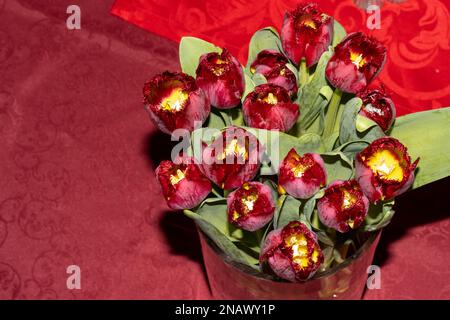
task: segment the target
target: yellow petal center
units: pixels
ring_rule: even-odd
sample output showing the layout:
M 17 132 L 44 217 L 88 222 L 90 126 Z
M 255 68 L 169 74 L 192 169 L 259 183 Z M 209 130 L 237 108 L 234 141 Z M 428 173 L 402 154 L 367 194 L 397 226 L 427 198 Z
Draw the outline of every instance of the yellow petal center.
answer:
M 179 182 L 185 178 L 185 174 L 181 169 L 177 169 L 175 173 L 170 175 L 170 177 L 169 179 L 171 184 L 174 185 L 178 184 Z
M 296 178 L 300 178 L 303 177 L 304 174 L 311 166 L 312 165 L 299 163 L 295 165 L 291 170 Z
M 314 249 L 311 259 L 314 263 L 317 263 L 319 255 L 319 253 L 317 249 Z
M 186 101 L 187 100 L 189 95 L 180 88 L 177 88 L 172 91 L 170 95 L 162 100 L 161 105 L 161 109 L 174 113 L 182 110 Z
M 344 209 L 348 209 L 352 207 L 355 202 L 356 204 L 357 198 L 357 197 L 348 191 L 344 189 L 343 192 L 343 199 L 342 208 Z
M 297 265 L 302 268 L 308 267 L 309 261 L 307 243 L 306 237 L 302 234 L 293 234 L 286 238 L 285 241 L 286 245 L 292 249 L 292 261 Z
M 262 101 L 272 105 L 274 105 L 278 103 L 278 100 L 276 96 L 270 92 L 262 99 Z
M 372 156 L 368 159 L 367 163 L 373 172 L 381 178 L 387 180 L 401 182 L 404 176 L 403 170 L 396 155 L 392 151 L 388 150 L 381 150 L 377 152 Z
M 350 51 L 350 59 L 352 62 L 358 69 L 364 66 L 366 62 L 366 61 L 362 54 L 352 51 Z
M 240 156 L 244 160 L 246 160 L 248 156 L 248 153 L 245 147 L 239 144 L 237 139 L 233 139 L 226 147 L 224 151 L 220 154 L 217 157 L 218 160 L 222 160 L 226 158 L 226 157 L 230 155 L 234 155 L 238 157 Z
M 310 15 L 304 15 L 301 17 L 300 24 L 304 26 L 315 30 L 317 29 L 317 25 L 316 24 Z
M 255 193 L 252 193 L 242 198 L 241 200 L 244 207 L 245 208 L 244 213 L 247 213 L 253 210 L 254 208 L 255 202 L 257 201 L 258 197 L 259 196 Z
M 347 225 L 352 229 L 354 228 L 354 220 L 351 220 L 351 219 L 347 221 Z
M 217 76 L 221 76 L 225 71 L 225 67 L 224 65 L 228 64 L 228 62 L 219 58 L 217 58 L 216 62 L 215 60 L 215 65 L 212 69 L 212 72 Z

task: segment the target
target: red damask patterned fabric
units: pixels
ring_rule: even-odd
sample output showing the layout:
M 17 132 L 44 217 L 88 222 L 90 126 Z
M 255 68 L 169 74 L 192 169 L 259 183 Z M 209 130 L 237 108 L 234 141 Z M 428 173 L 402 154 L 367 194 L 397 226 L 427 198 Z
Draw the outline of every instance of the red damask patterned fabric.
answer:
M 74 0 L 0 0 L 0 299 L 207 299 L 211 297 L 203 267 L 198 238 L 192 221 L 179 213 L 169 212 L 158 187 L 153 171 L 160 161 L 170 157 L 171 143 L 168 136 L 161 134 L 151 125 L 142 105 L 141 92 L 144 81 L 165 69 L 178 69 L 177 44 L 133 26 L 109 14 L 114 1 L 78 0 L 82 15 L 81 30 L 67 30 L 66 25 L 66 9 Z M 382 289 L 367 291 L 365 298 L 450 298 L 450 232 L 449 203 L 446 199 L 450 182 L 448 178 L 399 197 L 393 222 L 384 230 L 375 261 L 382 268 Z M 410 45 L 421 49 L 418 56 L 429 56 L 428 60 L 409 54 L 412 49 L 398 43 L 398 50 L 411 61 L 420 61 L 436 67 L 441 59 L 441 74 L 445 75 L 447 47 L 435 43 L 448 39 L 433 32 L 434 42 L 418 40 Z M 401 86 L 410 90 L 426 84 L 429 90 L 442 91 L 447 80 L 437 81 L 425 65 L 418 70 L 409 68 L 412 78 L 392 76 Z M 412 10 L 411 24 L 417 27 L 405 33 L 412 37 L 421 30 L 445 29 L 448 21 L 436 23 L 449 11 L 442 6 L 429 13 L 421 27 L 417 26 L 417 10 Z M 73 263 L 81 268 L 81 290 L 68 290 L 66 268 Z M 342 10 L 341 18 L 349 25 L 358 21 L 356 12 L 349 2 Z M 167 16 L 178 7 L 165 5 L 166 1 L 158 1 L 154 16 Z M 262 2 L 266 5 L 258 8 L 263 12 L 281 12 L 283 8 L 273 5 L 279 1 Z M 444 104 L 448 94 L 427 105 L 427 99 L 413 102 L 428 107 Z M 442 5 L 442 1 L 424 1 L 419 3 L 421 7 Z M 196 5 L 203 10 L 204 2 L 198 1 Z M 234 7 L 245 2 L 234 0 Z M 124 6 L 120 1 L 114 10 Z M 125 4 L 137 3 L 130 0 Z
M 382 4 L 380 29 L 369 30 L 366 25 L 369 14 L 354 4 L 362 6 L 370 0 L 317 0 L 325 12 L 333 16 L 345 27 L 348 32 L 363 31 L 380 39 L 388 47 L 388 61 L 379 79 L 393 95 L 399 115 L 450 105 L 450 86 L 448 80 L 450 66 L 447 62 L 450 58 L 449 42 L 450 34 L 450 0 L 417 0 L 377 1 Z M 280 30 L 284 13 L 287 9 L 295 7 L 299 0 L 234 0 L 230 1 L 212 0 L 205 1 L 195 0 L 117 0 L 111 12 L 145 29 L 179 42 L 182 36 L 190 35 L 199 37 L 221 46 L 226 47 L 244 63 L 246 62 L 248 42 L 252 34 L 257 30 L 266 26 L 273 26 Z

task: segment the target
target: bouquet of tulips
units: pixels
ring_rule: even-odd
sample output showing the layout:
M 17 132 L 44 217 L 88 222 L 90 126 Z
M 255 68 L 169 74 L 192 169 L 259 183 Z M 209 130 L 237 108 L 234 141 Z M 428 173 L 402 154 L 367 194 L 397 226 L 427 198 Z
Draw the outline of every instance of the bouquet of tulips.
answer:
M 280 34 L 272 26 L 259 30 L 251 37 L 247 65 L 243 66 L 229 51 L 197 38 L 186 37 L 181 40 L 179 53 L 182 72 L 165 72 L 152 78 L 144 86 L 144 103 L 151 120 L 162 131 L 182 141 L 173 149 L 172 160 L 163 161 L 155 171 L 168 205 L 194 219 L 201 230 L 226 256 L 228 260 L 247 265 L 278 280 L 295 282 L 304 281 L 343 262 L 362 245 L 367 234 L 385 227 L 393 217 L 394 198 L 408 190 L 447 176 L 450 172 L 450 108 L 445 108 L 396 118 L 394 103 L 383 87 L 369 86 L 381 71 L 387 58 L 386 48 L 377 40 L 360 32 L 348 34 L 338 22 L 321 11 L 318 5 L 304 3 L 285 15 Z

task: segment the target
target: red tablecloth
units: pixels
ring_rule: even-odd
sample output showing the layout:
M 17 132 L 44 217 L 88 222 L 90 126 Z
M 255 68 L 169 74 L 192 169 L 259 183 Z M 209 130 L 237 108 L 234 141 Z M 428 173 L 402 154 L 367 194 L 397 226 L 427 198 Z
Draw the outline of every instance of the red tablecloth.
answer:
M 82 30 L 69 31 L 66 27 L 66 7 L 74 2 L 69 0 L 15 1 L 0 1 L 0 299 L 49 298 L 69 299 L 90 298 L 211 298 L 201 260 L 201 253 L 193 222 L 179 214 L 169 213 L 155 181 L 153 170 L 160 160 L 170 158 L 169 138 L 157 132 L 150 123 L 141 105 L 141 88 L 147 78 L 166 69 L 178 69 L 177 44 L 135 27 L 109 14 L 113 1 L 77 0 L 82 12 Z M 382 267 L 382 289 L 368 292 L 365 298 L 450 298 L 450 227 L 448 193 L 450 178 L 399 197 L 395 220 L 384 232 L 376 260 Z M 448 104 L 448 80 L 438 79 L 435 74 L 437 67 L 445 77 L 449 57 L 447 29 L 449 9 L 438 1 L 419 1 L 421 13 L 413 8 L 409 14 L 422 16 L 425 7 L 431 7 L 428 18 L 413 30 L 404 30 L 411 37 L 420 30 L 433 30 L 431 43 L 412 42 L 421 48 L 417 55 L 428 57 L 419 61 L 420 69 L 406 68 L 397 75 L 394 70 L 384 75 L 396 75 L 394 84 L 400 85 L 401 102 L 399 108 L 404 113 L 419 105 L 427 108 Z M 66 268 L 72 263 L 81 267 L 81 290 L 68 290 Z M 215 11 L 208 10 L 207 19 L 226 17 L 226 8 L 239 9 L 240 0 Z M 256 1 L 266 10 L 274 16 L 283 7 L 280 1 Z M 154 0 L 159 16 L 184 6 L 164 7 L 166 2 Z M 357 12 L 347 6 L 338 17 L 358 22 L 354 16 L 345 12 Z M 403 95 L 405 90 L 416 91 L 436 92 L 434 100 L 421 93 Z M 249 31 L 265 23 L 260 21 L 248 26 Z M 154 15 L 155 30 L 164 31 Z M 206 9 L 197 0 L 199 16 Z M 412 18 L 408 25 L 419 25 L 419 19 Z M 193 27 L 186 23 L 181 34 Z M 393 48 L 410 51 L 397 43 Z M 410 62 L 416 55 L 407 55 Z

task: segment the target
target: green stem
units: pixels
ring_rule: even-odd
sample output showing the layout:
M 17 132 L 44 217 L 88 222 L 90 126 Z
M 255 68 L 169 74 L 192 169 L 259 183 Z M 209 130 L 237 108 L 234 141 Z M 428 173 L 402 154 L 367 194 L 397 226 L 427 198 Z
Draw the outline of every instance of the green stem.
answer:
M 230 114 L 228 112 L 224 111 L 219 111 L 221 115 L 221 116 L 224 121 L 227 127 L 228 126 L 232 126 L 233 124 L 232 118 Z
M 304 59 L 302 59 L 300 63 L 299 70 L 299 86 L 302 87 L 307 83 L 309 78 L 309 74 L 308 69 L 306 65 L 306 60 Z
M 334 130 L 335 125 L 337 116 L 338 114 L 340 103 L 343 93 L 340 89 L 335 89 L 332 96 L 328 109 L 325 119 L 324 138 L 331 136 Z
M 311 224 L 316 228 L 319 229 L 320 227 L 319 219 L 318 214 L 314 213 L 313 212 Z
M 223 198 L 223 197 L 216 188 L 217 187 L 213 186 L 211 191 L 212 191 L 213 194 L 218 198 Z

